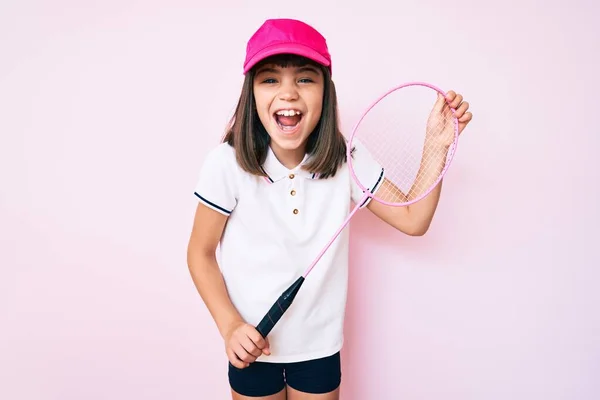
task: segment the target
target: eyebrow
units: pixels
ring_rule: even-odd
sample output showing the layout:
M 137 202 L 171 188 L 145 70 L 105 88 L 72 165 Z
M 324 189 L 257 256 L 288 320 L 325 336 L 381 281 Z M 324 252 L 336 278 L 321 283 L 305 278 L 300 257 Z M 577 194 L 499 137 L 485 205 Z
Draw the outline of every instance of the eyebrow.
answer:
M 279 72 L 274 68 L 270 67 L 262 67 L 256 72 L 256 76 L 257 75 L 265 73 L 275 73 Z
M 303 66 L 305 67 L 300 67 L 296 72 L 300 73 L 305 72 L 312 72 L 316 74 L 320 73 L 319 72 L 315 67 L 311 66 Z
M 315 74 L 319 73 L 317 69 L 314 67 L 309 65 L 307 66 L 300 67 L 294 72 L 298 73 L 311 72 Z M 262 67 L 256 72 L 256 76 L 257 75 L 265 73 L 277 73 L 281 72 L 277 69 L 272 67 Z

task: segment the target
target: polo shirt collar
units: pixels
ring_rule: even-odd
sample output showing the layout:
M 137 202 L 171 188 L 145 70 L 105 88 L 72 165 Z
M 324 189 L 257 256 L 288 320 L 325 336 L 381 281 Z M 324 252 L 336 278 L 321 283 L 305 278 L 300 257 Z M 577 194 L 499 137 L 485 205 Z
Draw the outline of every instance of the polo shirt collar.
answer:
M 268 148 L 267 155 L 263 167 L 264 172 L 268 175 L 268 179 L 272 182 L 278 181 L 287 177 L 291 174 L 309 179 L 315 179 L 317 175 L 301 168 L 307 162 L 310 156 L 307 153 L 301 163 L 293 169 L 289 169 L 279 162 L 270 145 Z

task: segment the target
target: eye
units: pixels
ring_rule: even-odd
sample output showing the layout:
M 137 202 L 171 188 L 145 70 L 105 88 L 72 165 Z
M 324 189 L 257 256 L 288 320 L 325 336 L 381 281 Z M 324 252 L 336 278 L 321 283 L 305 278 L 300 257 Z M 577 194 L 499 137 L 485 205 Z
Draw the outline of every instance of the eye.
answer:
M 299 82 L 302 83 L 310 83 L 315 82 L 312 79 L 308 78 L 303 78 L 299 79 Z
M 263 83 L 270 84 L 276 83 L 276 80 L 272 78 L 268 78 L 263 80 Z

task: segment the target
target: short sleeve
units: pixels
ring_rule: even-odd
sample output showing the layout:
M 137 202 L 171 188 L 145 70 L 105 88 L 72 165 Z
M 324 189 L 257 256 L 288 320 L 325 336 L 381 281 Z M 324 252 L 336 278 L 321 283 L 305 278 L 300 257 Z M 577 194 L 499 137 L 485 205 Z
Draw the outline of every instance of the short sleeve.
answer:
M 371 155 L 361 142 L 354 140 L 351 145 L 353 147 L 351 163 L 351 168 L 362 186 L 366 188 L 373 194 L 378 189 L 383 182 L 385 173 L 384 169 Z M 364 192 L 358 184 L 352 174 L 350 174 L 352 200 L 357 204 L 364 198 Z M 372 198 L 368 197 L 360 206 L 361 208 L 366 207 Z
M 194 191 L 195 196 L 203 203 L 210 208 L 225 215 L 229 216 L 234 209 L 237 203 L 237 191 L 236 166 L 235 155 L 232 148 L 226 143 L 223 143 L 218 146 L 209 152 L 201 167 L 199 175 Z

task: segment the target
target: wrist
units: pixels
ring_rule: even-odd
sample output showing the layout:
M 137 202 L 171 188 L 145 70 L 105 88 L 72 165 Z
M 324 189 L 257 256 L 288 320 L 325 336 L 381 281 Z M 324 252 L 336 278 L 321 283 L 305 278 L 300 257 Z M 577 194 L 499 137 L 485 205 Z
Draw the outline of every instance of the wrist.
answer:
M 448 144 L 444 143 L 440 143 L 433 140 L 425 144 L 425 149 L 424 155 L 428 160 L 428 164 L 432 165 L 441 164 L 445 164 L 450 148 Z
M 221 336 L 225 341 L 235 329 L 239 326 L 245 323 L 241 317 L 231 317 L 225 321 L 220 324 L 218 328 Z
M 429 152 L 434 154 L 440 157 L 445 157 L 449 150 L 452 143 L 448 143 L 435 138 L 428 138 L 425 143 L 425 147 Z

